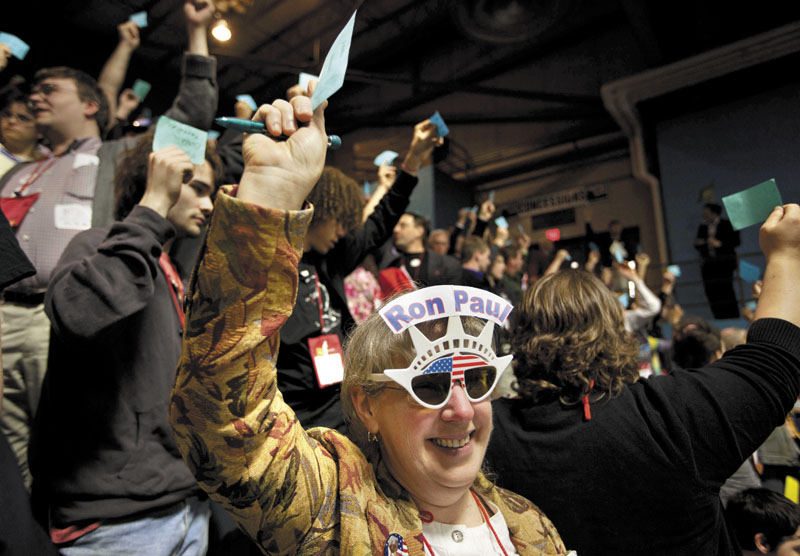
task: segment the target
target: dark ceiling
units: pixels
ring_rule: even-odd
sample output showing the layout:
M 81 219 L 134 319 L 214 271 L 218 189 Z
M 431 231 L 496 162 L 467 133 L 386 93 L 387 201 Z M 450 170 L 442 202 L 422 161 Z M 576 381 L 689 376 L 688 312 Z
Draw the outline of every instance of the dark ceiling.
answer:
M 604 109 L 599 90 L 603 83 L 660 66 L 800 19 L 800 2 L 733 3 L 720 1 L 564 0 L 303 0 L 241 0 L 246 13 L 226 12 L 235 37 L 226 44 L 210 39 L 210 49 L 217 58 L 221 95 L 218 115 L 230 114 L 236 94 L 249 93 L 262 103 L 283 95 L 300 71 L 318 73 L 330 44 L 357 6 L 358 11 L 345 86 L 332 98 L 327 117 L 327 129 L 342 136 L 348 148 L 344 165 L 360 179 L 372 177 L 371 158 L 386 147 L 402 151 L 410 136 L 410 126 L 439 109 L 451 129 L 450 154 L 440 168 L 467 186 L 478 187 L 517 172 L 529 171 L 545 159 L 534 155 L 564 144 L 577 144 L 619 134 L 619 127 Z M 73 65 L 96 75 L 117 42 L 116 25 L 135 12 L 147 10 L 150 25 L 142 31 L 143 40 L 132 61 L 126 86 L 139 77 L 154 84 L 146 103 L 156 114 L 167 107 L 177 84 L 179 52 L 185 47 L 185 34 L 180 0 L 65 0 L 58 2 L 35 0 L 15 4 L 14 26 L 1 29 L 18 35 L 32 46 L 25 61 L 13 61 L 3 77 L 20 74 L 29 79 L 36 68 L 51 65 Z M 607 148 L 620 148 L 624 140 L 605 141 Z

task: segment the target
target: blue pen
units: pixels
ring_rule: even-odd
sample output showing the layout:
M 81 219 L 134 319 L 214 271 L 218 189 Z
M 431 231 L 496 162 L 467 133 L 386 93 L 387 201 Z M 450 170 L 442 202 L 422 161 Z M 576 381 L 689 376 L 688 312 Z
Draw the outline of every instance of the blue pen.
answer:
M 232 117 L 220 117 L 215 120 L 217 124 L 223 127 L 232 129 L 246 133 L 260 133 L 265 134 L 277 141 L 285 141 L 289 137 L 282 135 L 277 137 L 273 136 L 267 132 L 266 127 L 264 123 L 250 120 Z M 327 143 L 328 149 L 335 150 L 341 147 L 341 138 L 336 135 L 327 135 Z

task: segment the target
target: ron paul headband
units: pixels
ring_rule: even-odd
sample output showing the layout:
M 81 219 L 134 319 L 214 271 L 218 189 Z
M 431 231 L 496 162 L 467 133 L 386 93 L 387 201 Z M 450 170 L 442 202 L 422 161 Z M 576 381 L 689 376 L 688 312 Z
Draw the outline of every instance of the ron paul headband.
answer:
M 388 369 L 372 375 L 373 380 L 384 382 L 390 380 L 397 382 L 420 404 L 429 408 L 443 407 L 450 397 L 453 386 L 460 383 L 470 401 L 478 402 L 489 396 L 512 359 L 511 355 L 498 358 L 492 346 L 494 326 L 504 324 L 513 308 L 509 302 L 494 294 L 477 288 L 453 286 L 433 286 L 408 293 L 387 303 L 379 312 L 384 321 L 395 334 L 409 330 L 416 354 L 410 365 L 402 369 Z M 438 318 L 448 318 L 447 331 L 441 338 L 430 340 L 415 327 L 420 323 Z M 479 336 L 465 334 L 461 320 L 463 315 L 487 320 Z

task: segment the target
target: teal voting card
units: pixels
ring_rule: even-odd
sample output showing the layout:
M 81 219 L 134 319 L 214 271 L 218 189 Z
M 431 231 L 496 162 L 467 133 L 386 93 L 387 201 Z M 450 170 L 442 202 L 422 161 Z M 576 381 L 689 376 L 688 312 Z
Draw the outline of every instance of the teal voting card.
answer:
M 747 262 L 742 259 L 739 264 L 739 277 L 743 280 L 749 282 L 756 282 L 760 277 L 760 268 L 753 264 Z
M 374 166 L 381 166 L 385 164 L 391 165 L 397 157 L 398 153 L 390 150 L 386 150 L 379 154 L 374 160 Z
M 256 102 L 252 96 L 248 94 L 241 94 L 236 96 L 236 100 L 244 102 L 248 104 L 253 111 L 256 111 L 258 108 Z
M 674 275 L 676 278 L 681 276 L 681 270 L 679 266 L 677 265 L 670 265 L 666 267 L 666 271 L 667 271 Z
M 13 56 L 21 60 L 25 57 L 30 48 L 30 46 L 17 36 L 4 32 L 0 32 L 0 43 L 7 45 Z
M 131 15 L 129 18 L 129 20 L 134 22 L 139 28 L 145 28 L 148 26 L 147 15 L 147 11 L 142 11 Z
M 783 203 L 774 178 L 739 192 L 722 198 L 728 217 L 734 229 L 739 230 L 754 225 L 763 223 L 777 205 L 782 207 Z
M 206 143 L 208 136 L 207 132 L 171 119 L 165 116 L 161 116 L 158 121 L 153 141 L 153 152 L 169 146 L 175 145 L 185 151 L 189 156 L 192 163 L 196 165 L 202 164 L 205 158 Z
M 450 132 L 444 121 L 442 117 L 437 110 L 428 120 L 436 125 L 439 138 L 444 137 Z
M 357 10 L 334 41 L 325 59 L 319 80 L 312 96 L 312 109 L 314 110 L 342 87 L 347 67 L 351 42 Z
M 133 92 L 138 98 L 140 102 L 143 102 L 145 98 L 151 89 L 151 84 L 141 79 L 137 79 L 134 83 L 132 88 Z

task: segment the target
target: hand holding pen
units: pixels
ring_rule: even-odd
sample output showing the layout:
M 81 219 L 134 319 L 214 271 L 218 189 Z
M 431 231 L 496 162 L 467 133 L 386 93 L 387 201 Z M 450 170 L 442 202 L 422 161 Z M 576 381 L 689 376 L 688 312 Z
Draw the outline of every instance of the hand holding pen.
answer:
M 245 136 L 242 151 L 245 167 L 236 195 L 239 199 L 263 206 L 284 210 L 297 210 L 302 208 L 304 200 L 321 175 L 325 160 L 328 140 L 325 130 L 324 112 L 327 102 L 323 102 L 317 109 L 312 111 L 310 97 L 299 96 L 288 101 L 279 99 L 270 104 L 261 105 L 253 116 L 253 122 L 262 126 L 260 133 L 250 133 Z
M 220 117 L 215 120 L 217 124 L 223 127 L 232 129 L 246 133 L 259 133 L 267 135 L 277 141 L 284 141 L 288 139 L 287 135 L 274 136 L 267 132 L 266 125 L 261 122 L 233 117 Z M 341 147 L 341 138 L 336 135 L 327 135 L 327 148 L 331 150 L 336 150 Z

